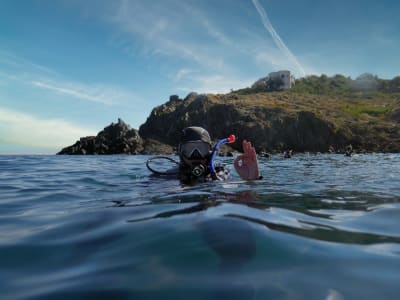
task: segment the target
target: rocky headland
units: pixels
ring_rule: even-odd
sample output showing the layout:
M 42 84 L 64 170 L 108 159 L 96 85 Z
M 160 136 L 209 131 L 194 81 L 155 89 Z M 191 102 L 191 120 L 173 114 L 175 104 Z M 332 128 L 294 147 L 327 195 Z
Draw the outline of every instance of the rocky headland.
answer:
M 201 126 L 207 129 L 216 140 L 227 136 L 232 133 L 237 136 L 237 141 L 231 146 L 233 150 L 241 151 L 241 140 L 246 139 L 252 142 L 258 152 L 280 152 L 290 149 L 296 152 L 321 152 L 342 151 L 350 143 L 357 152 L 400 152 L 400 94 L 395 91 L 388 92 L 354 89 L 354 87 L 344 90 L 334 86 L 326 92 L 319 85 L 317 90 L 304 90 L 311 85 L 300 81 L 295 88 L 285 91 L 273 91 L 247 88 L 226 94 L 201 94 L 191 93 L 182 99 L 175 95 L 170 96 L 169 101 L 153 109 L 146 121 L 137 131 L 121 120 L 106 127 L 95 136 L 81 138 L 73 145 L 63 149 L 57 154 L 163 154 L 174 153 L 179 140 L 181 130 L 187 126 Z M 343 78 L 324 78 L 322 80 L 330 79 L 329 84 L 343 82 Z

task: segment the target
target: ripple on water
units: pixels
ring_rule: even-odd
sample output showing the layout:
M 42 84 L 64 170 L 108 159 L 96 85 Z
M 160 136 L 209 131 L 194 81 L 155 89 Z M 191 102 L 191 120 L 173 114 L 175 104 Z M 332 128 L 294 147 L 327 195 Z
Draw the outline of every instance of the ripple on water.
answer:
M 73 157 L 69 156 L 0 156 L 0 211 L 0 290 L 4 299 L 27 300 L 36 299 L 158 299 L 322 299 L 337 297 L 352 299 L 397 299 L 400 292 L 398 287 L 400 263 L 400 205 L 399 196 L 400 155 L 363 155 L 347 158 L 342 155 L 295 155 L 292 159 L 284 160 L 277 156 L 259 165 L 265 179 L 254 182 L 241 181 L 234 172 L 232 181 L 183 186 L 177 180 L 150 177 L 145 165 L 146 156 Z M 231 166 L 233 160 L 220 158 Z

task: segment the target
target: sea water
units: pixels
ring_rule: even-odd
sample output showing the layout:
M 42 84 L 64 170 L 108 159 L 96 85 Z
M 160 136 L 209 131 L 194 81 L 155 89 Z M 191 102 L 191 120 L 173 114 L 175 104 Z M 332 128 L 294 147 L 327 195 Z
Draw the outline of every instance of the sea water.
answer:
M 400 299 L 400 154 L 361 154 L 350 157 L 335 154 L 327 155 L 301 154 L 286 160 L 276 154 L 269 160 L 259 160 L 263 179 L 256 181 L 243 181 L 235 174 L 232 166 L 233 158 L 218 158 L 232 169 L 233 177 L 230 181 L 205 183 L 192 186 L 182 186 L 176 178 L 156 178 L 144 166 L 149 156 L 0 156 L 0 298 L 11 300 L 60 299 L 293 299 Z

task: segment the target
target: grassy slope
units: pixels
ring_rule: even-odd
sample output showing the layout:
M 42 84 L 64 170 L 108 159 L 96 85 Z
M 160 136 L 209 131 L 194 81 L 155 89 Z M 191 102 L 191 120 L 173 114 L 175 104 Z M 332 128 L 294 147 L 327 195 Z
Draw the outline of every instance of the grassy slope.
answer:
M 223 95 L 208 95 L 208 98 L 211 103 L 221 103 L 232 104 L 244 111 L 250 111 L 258 107 L 279 108 L 288 114 L 306 111 L 314 113 L 316 116 L 333 124 L 336 129 L 348 132 L 352 132 L 354 142 L 363 140 L 363 147 L 373 151 L 384 151 L 388 150 L 387 145 L 393 143 L 396 145 L 390 148 L 395 149 L 400 149 L 400 93 L 366 92 L 349 92 L 338 95 L 326 95 L 297 92 L 294 89 L 289 91 L 246 93 L 242 94 L 235 92 Z
M 281 92 L 263 92 L 251 94 L 245 94 L 239 95 L 235 93 L 231 93 L 226 95 L 208 95 L 208 99 L 214 103 L 229 103 L 244 109 L 247 107 L 260 107 L 279 108 L 288 113 L 292 112 L 307 111 L 312 112 L 321 118 L 331 122 L 339 127 L 346 125 L 369 125 L 394 126 L 397 124 L 391 117 L 394 112 L 400 108 L 400 93 L 390 94 L 381 93 L 357 94 L 340 96 L 334 95 L 320 95 L 300 93 L 289 91 L 283 91 Z

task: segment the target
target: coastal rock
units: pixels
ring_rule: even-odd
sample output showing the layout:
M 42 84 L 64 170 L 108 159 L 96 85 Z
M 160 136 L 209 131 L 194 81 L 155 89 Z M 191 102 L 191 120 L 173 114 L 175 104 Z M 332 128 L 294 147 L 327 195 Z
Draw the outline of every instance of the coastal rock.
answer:
M 237 138 L 235 143 L 230 144 L 227 152 L 242 151 L 242 143 L 244 139 L 251 141 L 258 153 L 276 153 L 290 149 L 296 152 L 343 152 L 347 145 L 351 144 L 356 152 L 400 152 L 400 109 L 396 102 L 381 103 L 380 99 L 344 97 L 291 92 L 289 91 L 264 93 L 246 89 L 228 94 L 203 94 L 191 93 L 183 99 L 176 95 L 172 95 L 167 102 L 154 108 L 144 124 L 135 130 L 121 120 L 108 126 L 96 136 L 84 137 L 71 146 L 65 148 L 58 154 L 175 154 L 182 129 L 188 126 L 201 126 L 208 130 L 214 141 L 235 134 Z
M 178 144 L 181 130 L 187 126 L 200 126 L 206 128 L 214 138 L 223 138 L 232 133 L 236 135 L 239 141 L 230 146 L 236 150 L 241 150 L 241 140 L 245 139 L 250 140 L 258 151 L 272 150 L 279 151 L 289 148 L 298 151 L 328 151 L 329 145 L 334 144 L 338 141 L 347 140 L 344 136 L 335 133 L 334 125 L 321 119 L 312 113 L 301 111 L 297 113 L 289 113 L 277 108 L 236 105 L 227 101 L 217 102 L 205 95 L 190 94 L 185 100 L 175 101 L 170 101 L 153 109 L 146 122 L 139 129 L 140 136 L 145 139 L 151 138 L 173 146 Z
M 87 154 L 139 154 L 144 150 L 143 141 L 136 129 L 133 129 L 122 120 L 119 118 L 117 123 L 113 123 L 106 127 L 95 136 L 83 137 L 73 145 L 62 149 L 58 154 L 80 154 L 84 155 Z
M 279 92 L 275 93 L 261 93 L 249 95 L 242 95 L 235 93 L 220 95 L 191 93 L 183 100 L 172 96 L 168 102 L 153 109 L 146 121 L 139 129 L 140 136 L 144 139 L 151 138 L 173 147 L 178 144 L 181 130 L 187 126 L 200 126 L 205 128 L 209 131 L 212 138 L 217 139 L 223 138 L 232 133 L 237 136 L 237 142 L 231 145 L 234 150 L 241 151 L 241 140 L 246 139 L 252 142 L 258 152 L 282 152 L 287 149 L 291 149 L 296 152 L 328 152 L 333 148 L 339 150 L 344 149 L 347 145 L 352 144 L 356 150 L 374 152 L 398 152 L 400 148 L 399 128 L 396 124 L 399 116 L 398 110 L 394 110 L 387 122 L 383 119 L 372 121 L 376 116 L 373 112 L 369 115 L 363 114 L 355 117 L 344 110 L 330 108 L 340 101 L 347 104 L 342 100 L 320 98 L 313 95 L 305 97 L 292 94 L 288 92 Z

